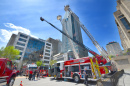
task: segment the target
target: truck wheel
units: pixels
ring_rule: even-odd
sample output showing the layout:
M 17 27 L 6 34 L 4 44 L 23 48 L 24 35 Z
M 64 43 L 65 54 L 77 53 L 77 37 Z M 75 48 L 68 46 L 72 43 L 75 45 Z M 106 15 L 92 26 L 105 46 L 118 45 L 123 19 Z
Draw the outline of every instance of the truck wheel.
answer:
M 81 82 L 80 81 L 80 79 L 78 75 L 75 75 L 74 77 L 74 81 L 77 83 Z
M 15 79 L 13 76 L 11 79 L 10 77 L 9 84 L 8 82 L 7 86 L 13 86 Z

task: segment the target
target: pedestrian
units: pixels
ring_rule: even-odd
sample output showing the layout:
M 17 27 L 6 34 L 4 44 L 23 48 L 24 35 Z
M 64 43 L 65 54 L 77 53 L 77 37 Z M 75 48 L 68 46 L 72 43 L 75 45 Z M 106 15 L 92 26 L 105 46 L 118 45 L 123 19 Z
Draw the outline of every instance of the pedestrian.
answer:
M 33 71 L 30 69 L 29 74 L 29 80 L 33 79 L 32 78 Z
M 35 76 L 37 72 L 36 71 L 35 69 L 32 76 L 32 80 L 36 81 L 35 80 Z
M 29 74 L 29 70 L 26 70 L 26 79 L 27 79 Z
M 87 67 L 85 67 L 84 72 L 85 79 L 84 84 L 87 86 L 88 86 L 88 76 Z
M 37 74 L 37 81 L 39 78 L 39 73 L 40 73 L 38 69 Z

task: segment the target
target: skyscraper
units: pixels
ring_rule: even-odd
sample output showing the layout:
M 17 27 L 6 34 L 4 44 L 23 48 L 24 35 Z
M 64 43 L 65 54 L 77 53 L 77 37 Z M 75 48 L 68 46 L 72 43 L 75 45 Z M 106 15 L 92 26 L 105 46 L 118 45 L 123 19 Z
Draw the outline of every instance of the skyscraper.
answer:
M 114 12 L 115 21 L 117 25 L 120 37 L 122 46 L 124 49 L 125 50 L 129 49 L 130 47 L 130 0 L 117 0 L 117 7 L 116 5 L 117 10 L 118 11 Z
M 66 10 L 65 15 L 61 22 L 62 22 L 62 29 L 66 34 L 66 30 L 68 34 L 69 35 L 75 40 L 80 41 L 78 42 L 83 43 L 82 37 L 81 30 L 79 22 L 76 21 L 79 19 L 77 15 L 74 14 L 73 16 L 68 10 L 67 12 Z M 69 51 L 73 51 L 72 50 L 70 43 L 68 39 L 65 35 L 62 35 L 62 47 L 63 53 L 65 53 Z M 79 56 L 79 57 L 83 57 L 88 56 L 88 52 L 85 50 L 84 50 L 78 45 L 74 43 L 73 44 L 76 51 Z
M 109 42 L 106 46 L 106 47 L 108 54 L 108 55 L 112 55 L 116 56 L 117 55 L 121 55 L 122 53 L 121 47 L 120 47 L 119 43 L 115 42 Z

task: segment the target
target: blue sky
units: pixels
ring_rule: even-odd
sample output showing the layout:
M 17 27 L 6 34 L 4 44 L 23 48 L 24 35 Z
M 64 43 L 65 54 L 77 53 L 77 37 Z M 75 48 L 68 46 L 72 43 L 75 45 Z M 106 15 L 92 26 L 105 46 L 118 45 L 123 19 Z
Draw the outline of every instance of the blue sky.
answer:
M 99 43 L 102 46 L 106 49 L 106 44 L 109 42 L 114 41 L 121 43 L 118 31 L 113 14 L 116 10 L 116 0 L 1 0 L 0 5 L 0 47 L 5 46 L 6 46 L 7 43 L 12 33 L 13 33 L 17 34 L 19 30 L 20 31 L 29 35 L 44 39 L 44 40 L 50 37 L 54 38 L 55 39 L 60 39 L 62 38 L 62 34 L 53 28 L 45 22 L 41 22 L 39 18 L 42 16 L 43 17 L 47 20 L 55 25 L 59 28 L 62 29 L 60 22 L 56 19 L 57 15 L 62 15 L 63 17 L 65 13 L 64 8 L 64 6 L 69 4 L 72 10 L 79 18 L 82 23 L 83 23 L 93 36 Z M 94 45 L 93 45 L 91 41 L 83 31 L 82 32 L 82 33 L 84 44 L 93 50 L 97 52 L 98 52 Z

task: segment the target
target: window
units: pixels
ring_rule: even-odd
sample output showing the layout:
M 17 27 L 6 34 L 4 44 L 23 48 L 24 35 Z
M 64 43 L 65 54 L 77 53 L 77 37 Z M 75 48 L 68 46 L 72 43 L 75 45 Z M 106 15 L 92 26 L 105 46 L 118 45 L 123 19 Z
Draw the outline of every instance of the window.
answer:
M 72 66 L 72 72 L 79 72 L 79 66 Z
M 50 54 L 46 53 L 45 54 L 45 55 L 50 56 Z
M 48 57 L 44 57 L 44 59 L 49 59 L 47 60 L 51 59 Z
M 46 45 L 51 46 L 51 44 L 47 43 L 46 44 Z
M 23 50 L 24 48 L 16 46 L 15 47 L 16 49 Z
M 47 49 L 50 49 L 50 47 L 46 46 Z
M 26 38 L 28 37 L 22 34 L 20 34 L 20 37 Z
M 25 46 L 25 44 L 18 42 L 17 41 L 17 45 Z
M 119 18 L 124 17 L 124 15 L 120 15 L 120 16 L 117 17 Z
M 20 41 L 26 42 L 26 40 L 21 38 L 19 38 L 19 42 Z
M 125 17 L 121 19 L 120 19 L 123 24 L 127 30 L 130 30 L 130 24 L 126 18 Z
M 44 63 L 49 63 L 49 61 L 44 61 Z
M 50 50 L 46 50 L 46 52 L 50 52 Z
M 22 52 L 20 52 L 20 55 L 22 55 Z
M 11 71 L 12 68 L 11 67 L 11 62 L 7 61 L 7 69 L 8 67 Z

